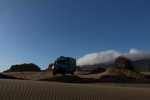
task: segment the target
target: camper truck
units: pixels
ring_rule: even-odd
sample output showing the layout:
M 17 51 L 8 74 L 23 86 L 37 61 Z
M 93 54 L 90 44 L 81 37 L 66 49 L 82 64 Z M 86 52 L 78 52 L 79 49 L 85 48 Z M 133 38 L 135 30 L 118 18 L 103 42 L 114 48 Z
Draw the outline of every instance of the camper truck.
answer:
M 52 68 L 53 72 L 53 75 L 60 74 L 65 75 L 71 73 L 69 74 L 74 75 L 74 73 L 76 69 L 76 59 L 69 57 L 60 56 L 60 57 L 56 59 L 54 64 Z

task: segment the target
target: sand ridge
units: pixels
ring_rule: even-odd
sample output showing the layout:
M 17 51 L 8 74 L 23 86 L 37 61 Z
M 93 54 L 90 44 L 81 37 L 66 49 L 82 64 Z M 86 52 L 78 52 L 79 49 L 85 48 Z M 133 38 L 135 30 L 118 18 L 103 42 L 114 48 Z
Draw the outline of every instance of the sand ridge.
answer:
M 9 80 L 4 79 L 0 79 L 0 100 L 150 100 L 150 88 L 146 88 L 128 87 L 121 87 L 105 85 L 83 84 L 63 83 L 51 82 L 32 81 L 30 80 L 13 80 L 9 79 Z

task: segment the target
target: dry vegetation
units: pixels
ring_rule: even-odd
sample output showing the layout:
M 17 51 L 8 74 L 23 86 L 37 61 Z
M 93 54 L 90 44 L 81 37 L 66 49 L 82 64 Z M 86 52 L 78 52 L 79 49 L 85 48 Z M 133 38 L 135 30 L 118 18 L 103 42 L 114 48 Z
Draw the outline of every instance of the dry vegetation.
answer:
M 117 75 L 125 76 L 138 79 L 145 79 L 145 75 L 141 73 L 133 71 L 126 69 L 121 69 L 110 67 L 111 68 L 107 68 L 107 70 L 110 74 Z
M 135 70 L 130 60 L 124 57 L 118 57 L 116 60 L 114 65 L 110 67 L 109 67 L 105 70 L 109 71 L 107 72 L 114 75 L 117 75 L 126 76 L 130 78 L 141 79 L 145 79 L 146 77 L 147 76 L 143 74 L 136 71 Z

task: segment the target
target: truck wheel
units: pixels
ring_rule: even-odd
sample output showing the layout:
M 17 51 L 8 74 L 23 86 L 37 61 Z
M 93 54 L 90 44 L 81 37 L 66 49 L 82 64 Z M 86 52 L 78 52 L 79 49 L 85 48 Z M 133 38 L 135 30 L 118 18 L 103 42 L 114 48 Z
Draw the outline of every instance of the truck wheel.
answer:
M 64 72 L 62 72 L 62 75 L 66 75 L 66 73 Z
M 74 75 L 74 72 L 71 72 L 71 75 Z
M 54 73 L 53 71 L 53 75 L 56 75 L 55 71 Z
M 66 75 L 66 71 L 62 71 L 62 75 Z

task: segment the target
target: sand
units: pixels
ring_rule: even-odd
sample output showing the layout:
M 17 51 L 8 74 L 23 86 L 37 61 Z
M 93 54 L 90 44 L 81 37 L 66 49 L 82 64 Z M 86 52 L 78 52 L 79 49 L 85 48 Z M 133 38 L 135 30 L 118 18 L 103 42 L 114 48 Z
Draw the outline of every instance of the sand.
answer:
M 53 77 L 52 73 L 46 72 L 11 72 L 7 73 L 1 73 L 3 74 L 13 76 L 19 78 L 25 79 L 27 80 L 7 79 L 0 79 L 0 100 L 150 100 L 150 84 L 133 84 L 107 83 L 64 83 L 45 81 L 37 81 L 42 79 L 53 78 Z M 76 71 L 75 75 L 80 77 L 83 78 L 92 78 L 97 79 L 101 76 L 103 75 L 107 75 L 109 73 L 104 72 L 104 73 L 91 74 L 83 73 L 77 73 Z M 60 76 L 62 75 L 58 75 L 58 77 Z
M 29 80 L 39 80 L 48 78 L 52 78 L 53 77 L 52 73 L 46 72 L 5 72 L 2 74 L 12 76 L 19 78 L 21 78 Z M 107 72 L 94 74 L 89 74 L 85 72 L 81 73 L 77 72 L 75 72 L 75 76 L 76 75 L 82 78 L 90 78 L 99 79 L 99 77 L 104 75 L 108 75 L 108 73 Z M 62 76 L 60 73 L 59 75 L 55 75 L 58 76 Z
M 133 84 L 124 86 L 122 85 L 117 86 L 117 84 L 113 85 L 115 84 L 79 84 L 67 83 L 47 82 L 40 81 L 22 80 L 18 80 L 4 79 L 0 79 L 0 100 L 150 100 L 150 88 L 148 87 L 144 87 L 144 85 L 140 87 L 137 86 Z M 134 87 L 131 86 L 134 85 Z

